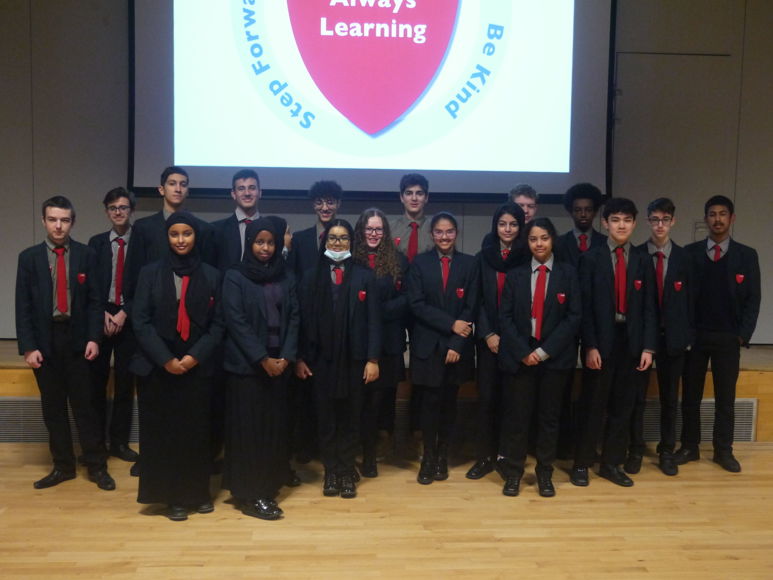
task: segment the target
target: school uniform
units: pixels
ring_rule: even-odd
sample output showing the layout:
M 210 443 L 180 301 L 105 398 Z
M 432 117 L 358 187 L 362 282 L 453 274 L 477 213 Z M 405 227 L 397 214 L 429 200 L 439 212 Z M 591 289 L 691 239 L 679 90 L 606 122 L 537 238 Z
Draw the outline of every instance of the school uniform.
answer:
M 558 261 L 552 256 L 544 265 L 547 269 L 542 321 L 538 331 L 533 312 L 533 305 L 538 292 L 539 262 L 534 259 L 512 271 L 507 276 L 502 296 L 500 315 L 501 338 L 499 360 L 500 367 L 507 375 L 504 393 L 500 470 L 505 477 L 522 477 L 527 451 L 529 424 L 533 413 L 537 416 L 536 456 L 538 474 L 548 475 L 552 473 L 559 430 L 559 420 L 562 396 L 567 374 L 571 374 L 577 362 L 573 346 L 582 315 L 580 286 L 576 271 L 571 265 Z M 535 350 L 543 361 L 534 366 L 524 365 L 522 360 Z
M 19 254 L 15 296 L 16 326 L 19 354 L 39 349 L 43 357 L 42 365 L 33 371 L 40 391 L 43 417 L 49 436 L 49 447 L 53 459 L 54 469 L 68 475 L 75 475 L 76 463 L 67 411 L 68 401 L 75 418 L 82 450 L 82 462 L 87 464 L 90 475 L 103 471 L 106 465 L 106 456 L 100 429 L 100 420 L 91 397 L 88 362 L 83 356 L 87 342 L 101 342 L 104 310 L 98 287 L 94 251 L 84 245 L 70 238 L 65 247 L 65 260 L 67 291 L 67 308 L 60 312 L 55 296 L 58 267 L 53 244 L 48 240 L 25 250 Z
M 700 408 L 708 363 L 711 362 L 716 407 L 713 437 L 715 457 L 732 456 L 734 421 L 735 388 L 739 372 L 740 346 L 748 345 L 754 331 L 759 313 L 761 295 L 759 262 L 756 250 L 728 238 L 719 245 L 721 253 L 720 260 L 714 261 L 714 242 L 709 239 L 689 244 L 685 249 L 696 272 L 697 284 L 695 307 L 696 341 L 688 354 L 685 368 L 682 403 L 683 427 L 681 439 L 682 449 L 697 453 L 700 440 Z
M 593 248 L 603 245 L 607 241 L 607 236 L 592 228 L 589 233 L 581 232 L 575 228 L 558 237 L 555 255 L 558 260 L 566 262 L 577 268 L 582 254 Z M 580 236 L 584 234 L 587 238 L 585 242 L 587 246 L 586 250 L 581 250 L 582 242 Z
M 252 216 L 247 216 L 241 208 L 237 208 L 231 215 L 224 219 L 212 222 L 212 241 L 214 246 L 215 266 L 224 274 L 230 268 L 238 265 L 241 261 L 244 250 L 244 241 L 246 226 L 260 218 L 257 212 Z
M 136 251 L 139 257 L 139 268 L 160 259 L 165 256 L 169 245 L 166 226 L 166 220 L 171 214 L 163 210 L 149 216 L 138 219 L 133 226 L 133 233 L 136 237 L 138 247 Z M 202 261 L 208 264 L 215 265 L 216 261 L 213 239 L 213 231 L 210 224 L 194 216 L 194 221 L 196 225 L 198 238 L 196 242 Z

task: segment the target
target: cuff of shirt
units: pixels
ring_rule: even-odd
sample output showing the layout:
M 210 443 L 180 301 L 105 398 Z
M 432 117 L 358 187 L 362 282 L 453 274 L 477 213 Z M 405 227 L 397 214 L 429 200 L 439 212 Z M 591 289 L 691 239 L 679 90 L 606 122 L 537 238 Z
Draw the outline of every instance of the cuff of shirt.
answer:
M 538 347 L 535 351 L 539 357 L 541 361 L 544 361 L 548 359 L 550 355 L 546 352 L 540 347 Z

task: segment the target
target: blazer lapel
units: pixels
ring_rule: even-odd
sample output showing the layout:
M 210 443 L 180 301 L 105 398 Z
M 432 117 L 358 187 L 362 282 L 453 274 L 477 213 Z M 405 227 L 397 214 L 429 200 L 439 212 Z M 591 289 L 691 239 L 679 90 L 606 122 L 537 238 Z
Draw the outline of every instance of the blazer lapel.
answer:
M 519 269 L 516 275 L 516 296 L 523 296 L 529 298 L 521 300 L 516 300 L 518 311 L 516 313 L 516 320 L 525 320 L 530 334 L 531 322 L 531 277 L 532 273 L 530 267 Z

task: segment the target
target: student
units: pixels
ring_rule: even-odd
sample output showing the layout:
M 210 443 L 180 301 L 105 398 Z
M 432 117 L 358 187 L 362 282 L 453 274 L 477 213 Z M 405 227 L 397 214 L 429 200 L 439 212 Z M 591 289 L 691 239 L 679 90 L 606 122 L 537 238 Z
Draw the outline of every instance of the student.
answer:
M 379 429 L 383 428 L 389 433 L 394 432 L 395 402 L 398 383 L 404 375 L 405 319 L 407 312 L 407 298 L 402 289 L 404 276 L 407 269 L 407 259 L 397 251 L 391 236 L 390 227 L 385 215 L 374 207 L 363 211 L 355 225 L 354 236 L 354 261 L 373 270 L 382 320 L 382 352 L 379 364 L 379 378 L 364 391 L 361 436 L 363 448 L 363 462 L 360 472 L 365 477 L 376 477 L 378 473 L 376 460 Z
M 430 250 L 432 246 L 430 231 L 430 218 L 424 214 L 426 205 L 429 200 L 429 188 L 428 181 L 423 175 L 416 173 L 412 173 L 402 176 L 400 183 L 400 200 L 405 211 L 391 225 L 395 243 L 401 253 L 405 255 L 409 263 L 420 253 Z
M 502 331 L 499 322 L 501 298 L 507 273 L 526 260 L 526 251 L 521 234 L 525 224 L 524 211 L 517 205 L 511 202 L 503 205 L 494 212 L 490 233 L 477 256 L 480 278 L 480 306 L 475 327 L 478 375 L 478 405 L 476 442 L 477 460 L 465 475 L 469 479 L 480 479 L 493 470 L 499 449 L 502 411 L 502 393 L 505 375 L 499 368 L 499 355 Z
M 602 224 L 610 235 L 606 244 L 597 246 L 581 256 L 579 272 L 581 283 L 583 312 L 581 329 L 582 345 L 588 369 L 600 371 L 594 380 L 584 382 L 579 402 L 579 427 L 574 465 L 569 478 L 574 485 L 585 486 L 589 484 L 588 469 L 595 461 L 597 441 L 603 439 L 599 475 L 618 485 L 629 487 L 634 483 L 620 467 L 625 460 L 630 419 L 637 385 L 648 378 L 644 372 L 650 367 L 657 344 L 656 292 L 651 257 L 631 244 L 630 239 L 635 227 L 637 210 L 633 202 L 624 198 L 612 198 L 604 206 Z
M 593 224 L 602 202 L 602 193 L 595 185 L 588 183 L 579 183 L 570 187 L 564 195 L 563 202 L 564 208 L 573 220 L 573 229 L 560 236 L 556 249 L 556 255 L 558 259 L 565 261 L 577 267 L 580 256 L 591 248 L 605 243 L 607 237 L 593 228 Z
M 229 268 L 239 265 L 244 254 L 246 226 L 259 218 L 258 204 L 262 194 L 258 175 L 253 169 L 243 169 L 236 172 L 232 178 L 232 188 L 230 193 L 235 205 L 234 211 L 229 217 L 212 223 L 214 248 L 216 257 L 215 264 L 222 274 Z
M 509 195 L 510 201 L 518 205 L 523 210 L 526 224 L 535 218 L 538 210 L 538 195 L 535 189 L 530 185 L 521 183 L 510 190 Z
M 694 276 L 689 258 L 684 249 L 670 238 L 670 230 L 676 224 L 674 203 L 668 198 L 658 198 L 651 202 L 647 208 L 651 237 L 639 248 L 650 255 L 655 274 L 658 311 L 658 338 L 656 366 L 660 404 L 660 441 L 657 447 L 660 469 L 666 475 L 674 476 L 679 472 L 673 458 L 676 436 L 676 423 L 679 383 L 683 371 L 685 354 L 694 342 Z M 623 469 L 631 475 L 639 472 L 646 447 L 644 439 L 644 413 L 648 380 L 638 385 L 631 425 L 631 435 L 628 455 Z
M 502 330 L 500 365 L 507 375 L 504 396 L 501 454 L 499 469 L 505 480 L 502 494 L 517 497 L 525 465 L 531 415 L 537 416 L 536 456 L 537 462 L 536 471 L 539 494 L 544 497 L 555 496 L 552 474 L 558 439 L 560 410 L 564 386 L 576 363 L 575 351 L 572 347 L 581 319 L 581 302 L 579 282 L 576 271 L 571 265 L 555 260 L 553 250 L 558 235 L 549 218 L 536 218 L 527 224 L 524 232 L 532 258 L 530 262 L 508 273 L 502 297 L 500 326 Z
M 18 263 L 15 298 L 16 324 L 19 352 L 33 371 L 40 391 L 43 416 L 49 435 L 49 447 L 53 460 L 53 468 L 49 475 L 33 483 L 36 490 L 51 487 L 76 477 L 76 459 L 73 448 L 67 408 L 68 402 L 76 420 L 82 451 L 82 462 L 87 465 L 89 478 L 102 490 L 115 490 L 115 482 L 108 472 L 100 419 L 91 399 L 88 362 L 98 357 L 103 323 L 103 305 L 100 299 L 93 250 L 71 238 L 70 233 L 75 221 L 75 210 L 70 201 L 62 196 L 53 196 L 42 203 L 42 222 L 47 233 L 45 241 L 20 252 Z
M 714 461 L 727 471 L 740 472 L 742 467 L 733 454 L 734 408 L 737 377 L 739 372 L 740 346 L 748 346 L 756 325 L 760 307 L 761 294 L 759 261 L 756 250 L 732 240 L 729 231 L 735 220 L 734 203 L 722 195 L 710 198 L 704 205 L 704 220 L 709 230 L 709 237 L 704 241 L 695 242 L 685 247 L 697 275 L 697 287 L 695 309 L 696 341 L 689 353 L 685 365 L 682 404 L 683 426 L 680 449 L 675 453 L 675 462 L 679 465 L 699 459 L 700 427 L 700 408 L 708 363 L 711 363 L 715 401 L 715 418 L 713 435 Z
M 245 252 L 240 265 L 227 271 L 223 286 L 223 310 L 227 331 L 224 366 L 227 373 L 228 392 L 227 425 L 223 487 L 230 490 L 244 514 L 266 520 L 276 520 L 284 514 L 276 502 L 276 496 L 287 478 L 288 465 L 286 421 L 286 389 L 290 363 L 294 362 L 297 350 L 299 311 L 294 278 L 287 270 L 282 256 L 283 236 L 268 218 L 260 218 L 246 227 Z
M 173 521 L 187 520 L 189 508 L 203 514 L 214 511 L 209 491 L 210 459 L 210 384 L 215 365 L 212 354 L 223 337 L 224 328 L 220 312 L 220 274 L 215 268 L 203 263 L 197 249 L 198 220 L 188 212 L 178 210 L 167 219 L 167 254 L 160 260 L 146 266 L 140 272 L 133 307 L 134 328 L 139 347 L 137 355 L 132 361 L 131 370 L 139 376 L 140 447 L 138 503 L 167 504 L 167 518 Z
M 473 377 L 474 365 L 473 361 L 472 324 L 476 317 L 478 297 L 478 262 L 474 257 L 457 251 L 455 246 L 458 229 L 456 218 L 447 211 L 433 215 L 430 225 L 435 248 L 417 256 L 408 271 L 407 286 L 409 304 L 414 321 L 411 343 L 410 365 L 413 383 L 422 386 L 421 425 L 424 449 L 417 481 L 425 485 L 448 478 L 448 446 L 456 416 L 457 394 L 459 386 Z
M 296 373 L 302 380 L 314 375 L 314 394 L 317 407 L 320 447 L 325 473 L 323 490 L 324 496 L 356 497 L 356 476 L 355 459 L 358 447 L 363 390 L 378 379 L 381 348 L 381 315 L 373 271 L 353 262 L 351 254 L 351 245 L 354 233 L 350 224 L 346 220 L 334 219 L 323 232 L 321 252 L 317 265 L 304 276 L 300 294 L 302 330 Z
M 106 393 L 110 374 L 110 361 L 114 356 L 114 374 L 112 408 L 109 423 L 110 454 L 125 461 L 136 462 L 139 454 L 129 447 L 135 392 L 135 377 L 129 370 L 129 363 L 136 349 L 136 342 L 130 318 L 132 289 L 137 273 L 137 245 L 132 242 L 132 228 L 131 221 L 136 202 L 133 194 L 120 186 L 107 192 L 103 200 L 106 215 L 112 226 L 110 230 L 92 237 L 88 245 L 93 249 L 96 256 L 96 274 L 104 309 L 103 339 L 99 355 L 91 366 L 94 403 L 102 419 L 101 432 L 104 438 L 107 403 Z

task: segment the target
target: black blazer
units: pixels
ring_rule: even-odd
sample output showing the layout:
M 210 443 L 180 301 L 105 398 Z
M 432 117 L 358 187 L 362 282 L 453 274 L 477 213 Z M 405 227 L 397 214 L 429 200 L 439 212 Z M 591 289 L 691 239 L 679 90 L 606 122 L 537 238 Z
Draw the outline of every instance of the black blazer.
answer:
M 316 225 L 294 233 L 292 241 L 292 248 L 288 255 L 288 265 L 294 272 L 297 280 L 302 280 L 308 271 L 312 270 L 316 267 L 319 257 L 318 241 Z
M 499 306 L 497 303 L 497 277 L 498 271 L 492 267 L 484 257 L 483 252 L 480 252 L 475 256 L 479 263 L 479 299 L 480 299 L 475 331 L 476 336 L 482 340 L 491 333 L 500 334 L 500 323 Z M 516 266 L 509 271 L 515 270 Z M 519 262 L 524 261 L 519 258 Z
M 575 339 L 582 317 L 581 294 L 579 281 L 575 267 L 554 259 L 553 268 L 549 276 L 545 299 L 540 343 L 533 345 L 531 334 L 531 282 L 532 272 L 530 263 L 523 265 L 508 273 L 502 295 L 500 314 L 500 325 L 502 332 L 498 358 L 500 367 L 504 371 L 515 374 L 522 363 L 522 359 L 531 353 L 536 347 L 540 347 L 550 356 L 541 365 L 553 369 L 573 369 L 576 365 Z
M 727 271 L 728 275 L 727 282 L 730 294 L 733 298 L 733 309 L 737 327 L 737 334 L 742 340 L 744 345 L 748 345 L 755 329 L 759 313 L 761 297 L 761 281 L 758 254 L 753 248 L 739 243 L 731 239 L 727 254 L 723 259 L 728 259 Z M 703 240 L 689 244 L 685 248 L 692 261 L 698 283 L 696 292 L 700 292 L 700 274 L 706 259 L 707 242 Z
M 18 259 L 15 298 L 16 328 L 19 354 L 40 349 L 44 358 L 52 355 L 52 341 L 51 332 L 53 308 L 53 284 L 48 261 L 48 247 L 44 241 L 21 252 Z M 102 337 L 104 304 L 99 293 L 94 252 L 87 246 L 71 239 L 68 255 L 69 265 L 69 277 L 68 281 L 71 297 L 71 318 L 72 346 L 74 352 L 84 351 L 88 341 L 100 342 Z
M 411 354 L 421 359 L 427 359 L 439 348 L 444 354 L 449 348 L 463 355 L 472 353 L 472 336 L 464 338 L 452 332 L 452 324 L 457 320 L 475 321 L 477 315 L 479 287 L 478 261 L 471 255 L 455 252 L 451 261 L 449 275 L 445 292 L 442 288 L 442 275 L 437 251 L 434 249 L 416 256 L 408 271 L 407 283 L 408 303 L 414 318 L 414 323 L 411 338 Z
M 139 268 L 160 259 L 165 256 L 169 246 L 166 229 L 166 221 L 162 210 L 150 216 L 142 218 L 136 221 L 133 227 L 133 235 L 132 242 L 138 241 Z M 208 264 L 216 264 L 215 255 L 212 225 L 196 217 L 199 238 L 196 242 L 202 260 Z
M 226 371 L 241 375 L 255 375 L 261 360 L 268 356 L 267 349 L 268 331 L 264 290 L 263 286 L 254 283 L 236 269 L 230 269 L 225 274 L 222 293 L 223 314 L 227 332 L 224 350 L 224 367 Z M 294 362 L 296 358 L 300 317 L 295 283 L 293 274 L 289 273 L 280 283 L 282 290 L 282 301 L 280 315 L 280 357 Z
M 400 265 L 401 277 L 398 281 L 391 276 L 386 276 L 379 278 L 375 278 L 375 285 L 379 295 L 382 324 L 382 351 L 384 355 L 401 355 L 405 350 L 406 319 L 408 312 L 408 301 L 405 289 L 405 277 L 408 267 L 407 259 L 403 254 L 397 253 Z
M 381 357 L 382 341 L 381 305 L 373 271 L 368 268 L 350 261 L 345 265 L 350 270 L 349 291 L 349 341 L 351 359 L 360 361 L 377 360 Z M 316 297 L 314 293 L 316 268 L 307 271 L 303 278 L 299 295 L 301 316 L 301 328 L 311 315 L 312 304 Z M 298 358 L 304 360 L 312 369 L 318 355 L 318 345 L 311 344 L 306 333 L 302 331 L 299 346 Z
M 94 250 L 96 258 L 96 276 L 101 299 L 104 303 L 108 302 L 112 278 L 112 246 L 110 240 L 110 231 L 92 236 L 87 245 Z M 125 257 L 122 294 L 124 299 L 123 309 L 130 317 L 135 285 L 139 272 L 139 242 L 135 244 L 134 230 L 132 232 Z
M 212 223 L 213 239 L 215 259 L 215 265 L 224 275 L 227 269 L 237 265 L 241 262 L 242 254 L 242 244 L 239 227 L 239 223 L 233 212 L 229 217 Z
M 141 268 L 136 289 L 133 308 L 133 327 L 139 347 L 130 364 L 130 371 L 140 376 L 146 376 L 156 367 L 161 367 L 175 357 L 169 344 L 158 335 L 154 322 L 161 300 L 161 291 L 166 286 L 162 282 L 162 263 L 158 261 Z M 205 276 L 209 286 L 212 305 L 209 310 L 208 328 L 198 334 L 193 326 L 186 353 L 197 359 L 205 375 L 210 375 L 214 367 L 212 354 L 223 338 L 225 329 L 222 317 L 221 292 L 221 277 L 219 271 L 203 262 L 195 274 Z
M 555 253 L 556 258 L 560 261 L 566 262 L 577 268 L 579 264 L 581 253 L 572 229 L 559 237 Z M 606 246 L 607 236 L 593 229 L 591 234 L 589 251 L 599 246 Z
M 581 256 L 579 271 L 582 295 L 583 314 L 581 328 L 582 345 L 584 349 L 597 348 L 600 352 L 602 360 L 611 354 L 615 337 L 615 314 L 616 306 L 613 269 L 611 253 L 606 242 L 591 249 Z M 657 349 L 657 293 L 650 255 L 631 245 L 627 266 L 627 298 L 626 328 L 631 356 L 638 358 L 645 349 L 654 353 Z
M 667 354 L 672 355 L 679 354 L 695 343 L 694 307 L 695 289 L 695 273 L 690 259 L 684 248 L 672 241 L 672 247 L 668 262 L 668 266 L 664 282 L 662 307 L 658 307 L 659 319 L 659 327 L 663 330 Z M 647 242 L 638 247 L 643 253 L 648 253 Z M 654 259 L 650 255 L 650 262 L 653 268 L 653 278 L 656 284 Z M 655 293 L 657 301 L 657 285 L 655 285 Z

